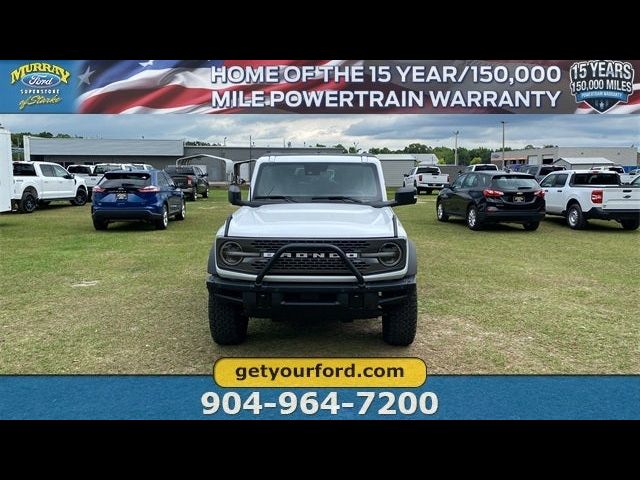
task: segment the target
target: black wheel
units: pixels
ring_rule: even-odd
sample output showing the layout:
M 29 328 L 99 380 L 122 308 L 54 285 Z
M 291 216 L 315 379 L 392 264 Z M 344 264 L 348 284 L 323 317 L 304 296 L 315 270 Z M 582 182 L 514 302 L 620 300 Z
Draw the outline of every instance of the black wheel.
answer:
M 222 345 L 234 345 L 242 343 L 246 339 L 248 324 L 248 317 L 242 314 L 241 307 L 217 299 L 212 292 L 209 292 L 209 298 L 208 313 L 211 336 L 216 343 Z
M 566 216 L 567 223 L 569 227 L 576 230 L 585 228 L 586 222 L 581 208 L 579 204 L 574 204 L 569 207 L 567 211 Z
M 184 220 L 186 217 L 186 203 L 184 199 L 183 198 L 180 212 L 177 213 L 175 217 L 177 221 L 178 220 Z
M 414 341 L 417 328 L 417 294 L 414 288 L 402 304 L 390 306 L 388 310 L 384 311 L 382 318 L 383 330 L 383 339 L 387 344 L 397 346 L 408 346 Z
M 155 221 L 155 225 L 156 229 L 161 230 L 163 230 L 167 228 L 168 224 L 168 210 L 166 205 L 164 205 L 162 210 L 161 217 Z
M 208 187 L 207 187 L 202 195 L 203 198 L 209 198 L 209 191 Z
M 32 213 L 36 209 L 38 204 L 38 200 L 36 194 L 31 190 L 26 190 L 23 194 L 19 203 L 18 204 L 18 210 L 23 213 Z
M 449 217 L 445 212 L 444 209 L 444 205 L 443 207 L 442 202 L 438 201 L 440 202 L 437 202 L 436 210 L 437 216 L 438 221 L 444 222 L 448 221 Z
M 479 217 L 477 209 L 474 205 L 470 205 L 467 211 L 466 218 L 466 223 L 469 229 L 478 231 L 482 228 L 483 224 Z
M 87 191 L 83 188 L 79 188 L 76 193 L 76 195 L 74 199 L 70 201 L 71 204 L 75 206 L 82 206 L 86 204 L 88 197 Z
M 197 201 L 197 191 L 195 188 L 191 196 L 191 200 L 193 201 Z
M 529 231 L 533 231 L 537 230 L 540 224 L 539 220 L 535 222 L 531 222 L 523 224 L 523 226 L 524 230 Z
M 622 219 L 621 224 L 624 230 L 635 230 L 639 228 L 640 224 L 640 219 L 632 219 L 630 220 L 623 220 Z
M 427 195 L 431 195 L 432 191 L 431 189 L 426 189 L 426 191 L 425 191 Z
M 104 220 L 100 220 L 93 218 L 93 223 L 95 230 L 107 230 L 108 226 L 108 221 Z

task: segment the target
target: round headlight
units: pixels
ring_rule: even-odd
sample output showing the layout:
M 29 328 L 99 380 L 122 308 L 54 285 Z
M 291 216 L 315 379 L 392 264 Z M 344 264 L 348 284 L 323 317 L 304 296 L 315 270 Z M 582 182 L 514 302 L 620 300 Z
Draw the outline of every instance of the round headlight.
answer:
M 228 241 L 223 244 L 220 250 L 220 257 L 226 265 L 235 266 L 242 262 L 243 257 L 238 254 L 242 252 L 242 248 L 237 242 Z
M 398 264 L 402 256 L 402 252 L 399 246 L 395 243 L 386 243 L 379 249 L 379 253 L 384 254 L 379 257 L 379 261 L 384 265 L 388 267 L 394 266 Z

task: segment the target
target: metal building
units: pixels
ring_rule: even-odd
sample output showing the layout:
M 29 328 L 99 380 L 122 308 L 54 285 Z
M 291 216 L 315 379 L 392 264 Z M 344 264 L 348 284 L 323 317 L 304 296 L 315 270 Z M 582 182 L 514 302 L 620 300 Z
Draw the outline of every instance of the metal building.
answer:
M 602 157 L 616 164 L 631 168 L 637 166 L 638 151 L 636 147 L 551 147 L 547 148 L 540 148 L 506 151 L 504 157 L 507 168 L 514 165 L 525 164 L 537 165 L 542 164 L 551 164 L 560 158 L 598 157 Z M 491 162 L 497 165 L 501 168 L 504 167 L 502 160 L 502 152 L 498 151 L 492 153 Z
M 380 160 L 382 166 L 386 187 L 400 187 L 403 185 L 404 175 L 410 171 L 416 164 L 416 157 L 412 154 L 379 154 L 375 156 Z
M 555 161 L 554 165 L 562 166 L 569 170 L 589 169 L 595 167 L 603 167 L 615 165 L 613 164 L 615 163 L 602 157 L 562 157 Z

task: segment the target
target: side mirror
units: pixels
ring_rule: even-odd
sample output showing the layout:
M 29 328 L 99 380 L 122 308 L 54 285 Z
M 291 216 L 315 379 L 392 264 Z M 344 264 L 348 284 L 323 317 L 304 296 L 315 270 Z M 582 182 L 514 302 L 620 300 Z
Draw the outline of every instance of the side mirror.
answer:
M 463 172 L 463 170 L 459 170 L 458 173 L 458 174 L 462 174 Z
M 403 173 L 403 177 L 405 177 L 405 178 L 409 176 L 409 174 L 405 173 L 404 175 Z
M 395 192 L 394 205 L 397 206 L 415 204 L 417 201 L 416 196 L 417 192 L 415 187 L 411 186 L 412 187 L 404 187 L 400 188 Z
M 241 198 L 241 191 L 239 186 L 234 184 L 233 184 L 229 186 L 228 193 L 228 200 L 232 205 L 236 205 L 240 206 L 244 204 L 244 203 Z
M 63 178 L 67 179 L 71 180 L 69 179 L 73 179 L 75 178 L 74 174 L 66 174 L 68 175 L 64 175 Z

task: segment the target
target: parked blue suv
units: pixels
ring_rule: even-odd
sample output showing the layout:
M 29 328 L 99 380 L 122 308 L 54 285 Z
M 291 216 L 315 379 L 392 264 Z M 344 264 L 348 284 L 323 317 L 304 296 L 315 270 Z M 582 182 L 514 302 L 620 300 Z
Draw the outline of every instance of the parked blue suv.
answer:
M 110 221 L 146 221 L 154 224 L 157 229 L 167 229 L 169 217 L 173 217 L 177 220 L 184 220 L 186 213 L 184 194 L 174 183 L 170 176 L 161 170 L 135 170 L 131 171 L 118 170 L 107 173 L 93 189 L 92 210 L 93 223 L 96 230 L 106 230 Z

